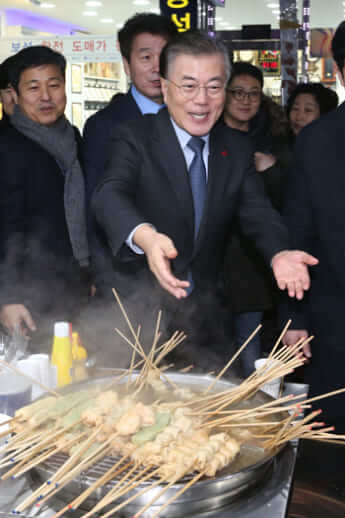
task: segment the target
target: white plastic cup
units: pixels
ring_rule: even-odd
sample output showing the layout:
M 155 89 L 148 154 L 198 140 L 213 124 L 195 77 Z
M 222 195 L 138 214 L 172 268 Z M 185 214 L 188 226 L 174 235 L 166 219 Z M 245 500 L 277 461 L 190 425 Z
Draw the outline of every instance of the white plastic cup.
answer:
M 18 369 L 25 374 L 38 381 L 41 382 L 40 364 L 39 361 L 29 356 L 30 357 L 20 360 L 16 364 Z M 38 384 L 32 383 L 32 399 L 35 399 L 42 395 L 44 391 L 41 388 Z
M 0 371 L 0 413 L 2 413 L 14 417 L 15 411 L 31 402 L 32 389 L 30 382 L 23 377 L 5 368 Z
M 35 361 L 39 364 L 40 376 L 40 382 L 44 385 L 49 388 L 53 388 L 53 383 L 51 371 L 50 358 L 48 354 L 34 354 L 29 356 L 29 358 Z
M 261 388 L 261 390 L 276 399 L 279 397 L 281 386 L 283 379 L 284 378 L 280 377 L 275 379 L 270 382 L 264 384 Z M 260 358 L 255 361 L 255 369 L 257 370 L 261 369 L 267 364 L 268 369 L 271 362 L 268 362 L 267 358 Z M 265 373 L 265 369 L 260 372 Z M 276 361 L 275 361 L 274 363 L 280 363 Z

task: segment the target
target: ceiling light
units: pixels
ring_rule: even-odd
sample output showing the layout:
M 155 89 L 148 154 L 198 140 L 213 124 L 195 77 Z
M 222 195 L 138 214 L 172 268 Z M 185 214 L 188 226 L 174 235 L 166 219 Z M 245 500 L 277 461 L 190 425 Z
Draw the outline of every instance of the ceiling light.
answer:
M 266 7 L 274 9 L 275 8 L 279 8 L 280 6 L 280 4 L 278 3 L 270 3 L 266 5 L 268 6 Z
M 115 26 L 119 29 L 120 29 L 125 25 L 123 23 L 119 23 Z
M 151 12 L 155 14 L 160 14 L 160 9 L 158 8 L 151 8 L 150 11 Z
M 103 18 L 99 20 L 101 21 L 99 22 L 104 23 L 114 23 L 114 22 L 113 18 Z
M 86 6 L 91 7 L 98 7 L 102 6 L 102 2 L 100 1 L 86 1 L 85 4 Z
M 223 18 L 218 16 L 216 16 L 215 19 L 216 22 L 219 22 L 223 20 Z
M 271 13 L 275 14 L 280 15 L 280 10 L 276 9 L 271 11 L 273 12 Z
M 94 17 L 92 16 L 96 16 L 99 14 L 95 11 L 85 11 L 81 14 L 83 14 L 83 16 Z
M 52 3 L 46 2 L 44 2 L 39 5 L 41 6 L 39 7 L 48 9 L 51 8 L 55 8 L 56 6 L 57 5 Z
M 133 0 L 133 4 L 136 5 L 150 5 L 150 0 Z
M 228 22 L 224 21 L 222 21 L 218 23 L 220 24 L 218 25 L 224 26 L 228 26 Z

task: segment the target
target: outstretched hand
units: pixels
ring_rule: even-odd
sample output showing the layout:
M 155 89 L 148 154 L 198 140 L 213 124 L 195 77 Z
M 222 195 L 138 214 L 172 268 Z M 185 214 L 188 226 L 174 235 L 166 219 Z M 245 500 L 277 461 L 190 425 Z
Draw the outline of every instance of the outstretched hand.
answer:
M 0 320 L 1 324 L 5 327 L 10 334 L 13 334 L 15 330 L 18 330 L 21 335 L 28 336 L 30 331 L 36 331 L 36 325 L 28 309 L 24 305 L 20 304 L 9 304 L 2 307 L 0 314 Z
M 159 233 L 149 225 L 143 225 L 138 228 L 133 237 L 135 244 L 141 248 L 145 253 L 148 263 L 150 269 L 162 287 L 178 299 L 187 297 L 187 289 L 191 283 L 176 278 L 171 271 L 170 261 L 177 257 L 178 253 L 171 239 L 164 234 Z
M 305 252 L 297 250 L 288 250 L 277 253 L 272 260 L 272 269 L 279 288 L 283 290 L 287 289 L 289 297 L 295 297 L 300 301 L 304 295 L 304 291 L 308 290 L 310 286 L 310 278 L 308 270 L 308 266 L 315 266 L 319 261 L 315 257 Z

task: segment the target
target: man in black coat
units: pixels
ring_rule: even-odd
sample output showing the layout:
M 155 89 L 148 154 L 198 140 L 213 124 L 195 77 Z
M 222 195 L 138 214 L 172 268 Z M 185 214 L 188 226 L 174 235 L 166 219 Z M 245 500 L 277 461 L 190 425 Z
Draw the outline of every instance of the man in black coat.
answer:
M 0 100 L 2 104 L 2 117 L 0 123 L 0 130 L 1 130 L 7 127 L 9 123 L 9 117 L 13 112 L 15 104 L 15 100 L 13 91 L 11 87 L 10 88 L 9 71 L 11 66 L 14 62 L 16 56 L 10 56 L 0 64 Z
M 159 58 L 161 50 L 168 40 L 177 33 L 176 26 L 166 17 L 150 13 L 138 13 L 128 20 L 118 34 L 120 49 L 126 74 L 132 83 L 130 90 L 124 95 L 117 97 L 107 107 L 90 117 L 86 123 L 84 131 L 83 163 L 86 179 L 87 196 L 90 201 L 93 192 L 103 175 L 108 161 L 111 155 L 111 134 L 116 126 L 130 120 L 137 120 L 147 113 L 157 113 L 162 105 L 162 95 L 159 76 Z M 91 214 L 89 214 L 89 230 L 94 280 L 99 295 L 111 295 L 110 289 L 114 282 L 114 276 L 111 251 L 104 235 Z
M 0 141 L 0 303 L 0 322 L 10 333 L 17 329 L 26 334 L 33 330 L 41 331 L 47 323 L 52 337 L 54 320 L 73 319 L 87 295 L 88 288 L 81 267 L 88 264 L 88 253 L 84 196 L 84 182 L 77 154 L 76 131 L 63 116 L 66 104 L 65 83 L 66 58 L 46 47 L 37 46 L 24 49 L 16 55 L 14 66 L 10 69 L 10 81 L 16 104 L 9 126 L 2 131 Z M 48 349 L 51 345 L 50 341 L 45 344 Z
M 285 337 L 285 343 L 292 345 L 300 338 L 312 334 L 316 336 L 305 353 L 311 360 L 305 371 L 305 381 L 310 383 L 312 395 L 337 389 L 345 386 L 345 332 L 344 328 L 345 318 L 345 174 L 344 153 L 345 103 L 335 111 L 331 112 L 304 129 L 297 138 L 295 166 L 289 179 L 284 216 L 289 229 L 293 246 L 300 247 L 317 256 L 320 262 L 312 271 L 311 291 L 302 303 L 292 302 L 283 307 L 283 317 L 292 319 L 291 329 Z M 320 406 L 326 410 L 326 420 L 341 424 L 338 429 L 345 431 L 345 395 L 321 401 Z M 345 22 L 342 22 L 335 33 L 332 43 L 333 55 L 337 65 L 339 77 L 343 85 L 345 72 Z
M 290 295 L 301 297 L 308 286 L 307 264 L 315 264 L 316 260 L 303 252 L 287 252 L 288 244 L 287 232 L 277 212 L 272 208 L 254 171 L 250 144 L 246 137 L 216 123 L 222 112 L 225 98 L 225 87 L 230 71 L 228 52 L 220 43 L 197 32 L 177 36 L 162 50 L 160 68 L 164 98 L 167 109 L 156 115 L 149 115 L 134 124 L 121 125 L 113 134 L 112 157 L 105 177 L 95 191 L 93 205 L 97 219 L 106 232 L 115 260 L 122 267 L 117 286 L 133 295 L 137 291 L 145 300 L 150 298 L 150 287 L 158 285 L 177 299 L 185 299 L 191 292 L 195 303 L 215 292 L 223 260 L 225 240 L 234 214 L 238 215 L 246 235 L 252 237 L 268 262 L 272 264 L 273 272 L 281 289 L 287 287 Z M 199 153 L 190 147 L 195 145 L 202 147 Z M 205 311 L 198 315 L 199 320 L 205 319 Z

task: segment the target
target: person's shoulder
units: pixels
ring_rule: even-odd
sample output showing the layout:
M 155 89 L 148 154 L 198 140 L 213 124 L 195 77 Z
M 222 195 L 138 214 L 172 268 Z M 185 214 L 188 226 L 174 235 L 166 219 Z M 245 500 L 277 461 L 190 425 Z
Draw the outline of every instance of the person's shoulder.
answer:
M 221 139 L 229 143 L 230 146 L 235 149 L 243 149 L 252 148 L 252 140 L 248 133 L 243 131 L 238 130 L 230 127 L 221 119 L 216 124 L 211 131 L 211 136 L 218 140 Z
M 86 122 L 84 131 L 88 131 L 94 129 L 98 130 L 103 127 L 107 128 L 116 124 L 121 123 L 133 118 L 140 117 L 140 111 L 130 93 L 128 93 L 118 98 L 116 101 L 110 103 L 104 108 L 100 110 L 88 118 Z
M 325 138 L 332 139 L 334 135 L 338 135 L 340 129 L 344 130 L 345 124 L 345 103 L 343 103 L 335 110 L 333 110 L 323 115 L 306 126 L 302 130 L 298 136 L 298 143 L 304 142 L 305 143 L 314 140 L 315 145 L 315 139 L 320 138 Z
M 1 129 L 0 136 L 0 146 L 3 152 L 10 151 L 14 147 L 18 148 L 18 146 L 30 147 L 31 140 L 27 137 L 18 131 L 15 127 L 9 124 Z
M 161 118 L 161 114 L 159 113 L 157 114 L 146 114 L 137 119 L 129 119 L 121 124 L 115 125 L 111 130 L 111 134 L 112 138 L 120 138 L 132 136 L 134 139 L 139 138 L 145 141 L 151 138 L 153 134 L 155 134 L 157 129 L 158 119 Z

